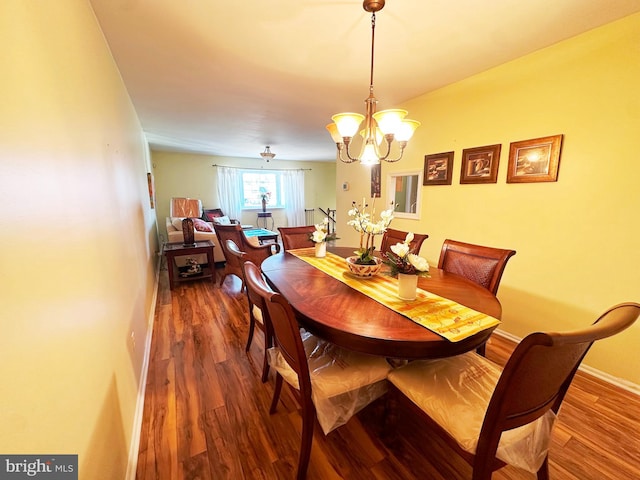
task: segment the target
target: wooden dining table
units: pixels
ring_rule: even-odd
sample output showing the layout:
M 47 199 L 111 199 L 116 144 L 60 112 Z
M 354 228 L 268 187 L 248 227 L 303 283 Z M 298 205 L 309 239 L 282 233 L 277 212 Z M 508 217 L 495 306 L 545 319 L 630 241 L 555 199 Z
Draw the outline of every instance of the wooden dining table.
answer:
M 487 341 L 495 327 L 488 328 L 457 342 L 450 341 L 385 306 L 366 295 L 323 272 L 301 259 L 285 251 L 269 257 L 263 261 L 261 268 L 267 281 L 273 289 L 281 294 L 293 307 L 300 325 L 310 332 L 340 346 L 359 352 L 395 358 L 417 359 L 422 358 L 439 358 L 456 355 L 475 349 Z M 500 319 L 502 311 L 501 304 L 493 294 L 479 285 L 460 276 L 431 267 L 429 277 L 419 279 L 419 288 L 456 302 L 477 311 Z M 327 251 L 345 258 L 354 254 L 354 247 L 328 247 Z

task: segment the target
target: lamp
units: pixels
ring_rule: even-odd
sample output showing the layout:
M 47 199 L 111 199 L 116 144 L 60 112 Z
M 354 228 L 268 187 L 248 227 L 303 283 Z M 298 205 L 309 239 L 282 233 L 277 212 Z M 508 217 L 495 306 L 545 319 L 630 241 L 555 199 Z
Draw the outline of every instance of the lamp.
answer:
M 333 123 L 329 123 L 326 127 L 337 146 L 336 158 L 345 163 L 350 163 L 357 161 L 369 165 L 378 164 L 382 161 L 395 162 L 401 159 L 406 146 L 420 122 L 403 118 L 409 113 L 401 109 L 390 109 L 376 112 L 377 99 L 373 95 L 374 42 L 375 26 L 375 13 L 383 8 L 385 4 L 385 0 L 363 0 L 363 6 L 364 10 L 372 13 L 371 26 L 371 59 L 369 97 L 365 100 L 366 108 L 366 115 L 351 112 L 341 113 L 332 116 Z M 353 154 L 350 148 L 353 137 L 359 130 L 363 139 L 362 150 L 357 154 Z M 397 141 L 400 151 L 397 158 L 389 158 L 392 142 Z
M 275 154 L 270 151 L 270 146 L 266 146 L 264 152 L 261 152 L 260 154 L 265 161 L 268 162 L 276 156 Z

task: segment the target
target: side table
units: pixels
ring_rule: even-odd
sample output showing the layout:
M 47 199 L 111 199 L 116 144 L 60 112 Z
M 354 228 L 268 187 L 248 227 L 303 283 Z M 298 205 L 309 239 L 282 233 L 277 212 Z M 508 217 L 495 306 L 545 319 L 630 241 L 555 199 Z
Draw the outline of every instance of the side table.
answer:
M 196 242 L 194 246 L 186 246 L 182 243 L 165 243 L 163 247 L 163 253 L 166 257 L 169 277 L 170 290 L 173 290 L 176 282 L 182 282 L 205 278 L 210 278 L 215 285 L 216 275 L 213 251 L 214 245 L 210 240 Z M 198 274 L 190 276 L 181 276 L 175 261 L 175 256 L 189 256 L 198 254 L 206 254 L 207 258 L 207 264 L 202 268 L 202 272 Z
M 264 229 L 268 229 L 267 223 L 268 219 L 271 219 L 271 230 L 275 229 L 274 228 L 274 220 L 271 212 L 258 212 L 257 215 L 257 219 L 256 223 L 259 228 L 260 226 L 260 221 L 262 218 L 264 225 Z

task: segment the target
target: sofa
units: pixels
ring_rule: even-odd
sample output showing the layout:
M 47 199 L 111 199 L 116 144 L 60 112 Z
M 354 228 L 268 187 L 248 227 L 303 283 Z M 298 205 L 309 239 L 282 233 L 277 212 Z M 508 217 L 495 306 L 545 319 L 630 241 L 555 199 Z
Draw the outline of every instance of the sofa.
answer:
M 212 218 L 211 222 L 202 220 L 201 218 L 193 218 L 195 233 L 195 241 L 211 240 L 214 244 L 214 262 L 224 262 L 226 261 L 222 248 L 219 248 L 218 241 L 213 225 L 215 223 L 221 225 L 230 225 L 238 222 L 230 219 L 226 216 Z M 166 217 L 167 243 L 184 243 L 184 238 L 182 228 L 182 220 L 186 217 Z M 260 245 L 258 237 L 247 238 L 248 242 L 256 246 Z M 184 266 L 180 263 L 186 262 L 186 258 L 175 261 L 180 266 Z M 206 261 L 197 257 L 198 263 L 206 263 Z M 206 255 L 202 257 L 206 260 Z M 251 227 L 250 225 L 246 226 L 242 227 Z

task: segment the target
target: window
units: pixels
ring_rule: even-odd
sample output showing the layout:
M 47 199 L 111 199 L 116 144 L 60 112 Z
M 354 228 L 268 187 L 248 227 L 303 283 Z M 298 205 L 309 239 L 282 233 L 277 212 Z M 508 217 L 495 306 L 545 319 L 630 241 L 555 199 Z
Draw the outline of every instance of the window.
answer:
M 241 171 L 242 187 L 242 194 L 243 202 L 242 206 L 244 209 L 261 208 L 263 195 L 266 195 L 267 205 L 272 208 L 284 208 L 285 204 L 282 186 L 281 176 L 281 172 L 277 171 L 247 170 Z

